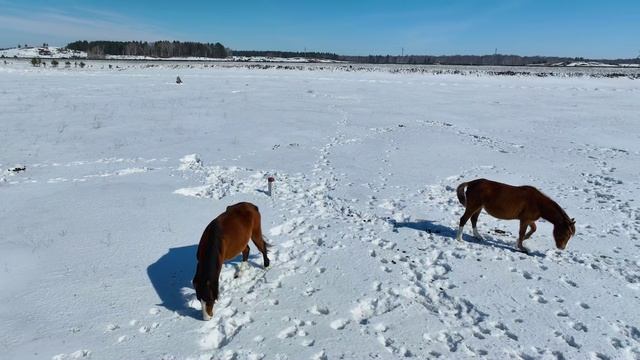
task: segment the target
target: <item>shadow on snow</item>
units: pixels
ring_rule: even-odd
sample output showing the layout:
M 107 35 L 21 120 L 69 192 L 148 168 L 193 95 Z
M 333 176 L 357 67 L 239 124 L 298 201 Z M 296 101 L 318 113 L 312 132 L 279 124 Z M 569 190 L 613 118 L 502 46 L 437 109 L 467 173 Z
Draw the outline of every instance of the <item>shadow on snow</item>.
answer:
M 168 252 L 162 256 L 154 263 L 148 266 L 147 271 L 148 276 L 161 302 L 158 306 L 162 306 L 183 316 L 186 316 L 201 320 L 201 316 L 200 311 L 192 308 L 188 304 L 189 300 L 195 299 L 195 293 L 193 289 L 192 280 L 195 273 L 197 263 L 196 254 L 198 245 L 191 245 L 177 248 L 170 248 Z M 243 256 L 239 255 L 232 259 L 225 262 L 225 267 L 229 265 L 236 267 L 240 264 Z M 251 254 L 248 261 L 250 265 L 259 266 L 255 261 L 259 256 L 256 254 Z
M 420 231 L 425 231 L 431 234 L 436 234 L 445 237 L 455 239 L 457 234 L 457 229 L 453 229 L 447 226 L 441 225 L 433 221 L 427 220 L 418 220 L 411 222 L 397 222 L 393 220 L 389 220 L 394 227 L 394 231 L 400 228 L 408 228 Z M 486 246 L 489 246 L 518 253 L 523 253 L 523 252 L 515 248 L 515 244 L 507 243 L 497 238 L 484 234 L 482 241 L 470 235 L 463 233 L 463 241 Z M 546 256 L 542 253 L 537 251 L 531 251 L 527 254 L 531 256 L 543 257 Z
M 170 248 L 168 252 L 162 256 L 154 263 L 148 266 L 147 273 L 152 284 L 161 301 L 158 305 L 166 308 L 167 310 L 174 311 L 181 315 L 199 319 L 200 312 L 188 306 L 189 297 L 183 290 L 184 288 L 193 289 L 191 281 L 195 273 L 197 245 L 174 248 Z

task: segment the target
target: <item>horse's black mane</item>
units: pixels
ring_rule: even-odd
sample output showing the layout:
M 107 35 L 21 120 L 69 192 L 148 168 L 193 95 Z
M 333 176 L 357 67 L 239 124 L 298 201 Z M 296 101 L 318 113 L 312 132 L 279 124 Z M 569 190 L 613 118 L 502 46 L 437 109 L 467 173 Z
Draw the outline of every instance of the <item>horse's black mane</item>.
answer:
M 567 224 L 571 224 L 573 221 L 559 204 L 549 196 L 538 189 L 536 189 L 537 191 L 550 201 L 554 208 L 556 210 L 560 213 L 566 225 Z
M 571 222 L 570 218 L 569 217 L 561 206 L 556 202 L 552 200 L 555 208 L 560 212 L 562 216 L 566 223 L 567 222 Z
M 219 258 L 221 241 L 220 240 L 220 230 L 216 218 L 206 227 L 205 234 L 213 234 L 201 244 L 205 247 L 204 248 L 202 253 L 203 257 L 198 262 L 198 267 L 197 271 L 199 275 L 199 282 L 197 292 L 200 300 L 210 301 L 214 300 L 215 295 L 210 292 L 206 282 L 214 283 L 217 279 L 216 269 L 218 264 L 217 263 Z
M 574 222 L 573 221 L 559 204 L 553 200 L 551 200 L 554 205 L 556 208 L 561 214 L 563 218 L 565 225 L 572 226 Z

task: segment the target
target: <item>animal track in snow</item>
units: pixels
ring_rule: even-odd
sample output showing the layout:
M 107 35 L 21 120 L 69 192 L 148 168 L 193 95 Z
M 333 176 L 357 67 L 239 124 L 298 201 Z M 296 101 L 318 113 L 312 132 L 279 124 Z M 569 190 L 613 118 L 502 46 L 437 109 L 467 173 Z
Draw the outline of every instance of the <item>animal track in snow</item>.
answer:
M 391 311 L 400 305 L 398 295 L 390 291 L 381 296 L 373 298 L 368 298 L 359 300 L 356 306 L 351 311 L 352 317 L 355 322 L 363 324 L 368 322 L 372 317 L 381 315 Z
M 289 338 L 293 336 L 297 333 L 298 330 L 296 326 L 290 326 L 280 331 L 277 337 L 281 339 Z
M 583 302 L 578 302 L 577 305 L 583 309 L 586 309 L 584 310 L 590 309 L 590 306 L 587 304 Z
M 204 349 L 218 349 L 227 344 L 240 330 L 244 326 L 254 321 L 248 313 L 242 314 L 238 314 L 235 308 L 228 306 L 224 307 L 219 301 L 216 305 L 216 310 L 214 314 L 214 318 L 202 327 L 201 332 L 204 336 L 200 341 L 200 346 Z
M 567 343 L 570 346 L 577 349 L 581 348 L 581 345 L 576 342 L 575 338 L 571 335 L 562 333 L 563 332 L 558 331 L 554 331 L 553 335 Z
M 52 357 L 52 360 L 74 360 L 79 359 L 90 358 L 92 354 L 93 353 L 89 350 L 80 350 L 67 354 L 62 354 L 56 355 Z
M 315 305 L 308 311 L 312 314 L 317 315 L 328 315 L 330 311 L 329 310 L 328 308 L 324 306 Z
M 335 330 L 341 330 L 345 328 L 345 327 L 349 322 L 349 320 L 340 318 L 335 320 L 330 323 L 330 327 Z
M 328 358 L 325 351 L 323 350 L 319 352 L 314 354 L 311 358 L 313 360 L 327 360 Z
M 531 288 L 529 297 L 534 301 L 535 301 L 541 304 L 545 304 L 549 302 L 548 301 L 543 295 L 543 291 L 537 288 L 536 289 L 532 289 Z

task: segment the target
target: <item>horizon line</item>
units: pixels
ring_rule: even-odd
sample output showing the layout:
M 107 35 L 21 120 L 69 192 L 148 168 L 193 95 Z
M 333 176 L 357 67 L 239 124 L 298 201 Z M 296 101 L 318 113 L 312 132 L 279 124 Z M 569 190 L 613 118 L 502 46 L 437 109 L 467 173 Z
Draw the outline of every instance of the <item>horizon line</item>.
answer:
M 251 52 L 272 52 L 306 54 L 330 54 L 343 57 L 397 57 L 401 58 L 414 57 L 463 57 L 467 56 L 474 57 L 509 56 L 524 58 L 549 58 L 568 59 L 590 61 L 588 60 L 597 61 L 630 60 L 640 60 L 640 55 L 626 58 L 622 57 L 611 58 L 607 57 L 591 58 L 580 56 L 538 55 L 524 55 L 509 53 L 477 54 L 465 54 L 461 53 L 433 55 L 435 54 L 392 54 L 388 53 L 384 54 L 380 53 L 376 54 L 370 53 L 365 55 L 345 54 L 329 51 L 303 50 L 276 50 L 236 49 L 224 46 L 232 51 Z M 7 50 L 25 48 L 43 48 L 45 44 L 49 47 L 60 48 L 66 48 L 71 43 L 84 41 L 91 42 L 142 42 L 153 43 L 166 41 L 173 42 L 211 44 L 219 43 L 225 45 L 219 41 L 211 42 L 206 42 L 187 40 L 129 40 L 125 41 L 117 40 L 75 40 L 63 46 L 51 46 L 47 43 L 33 46 L 28 44 L 22 47 L 14 46 L 15 47 L 0 48 L 0 51 Z

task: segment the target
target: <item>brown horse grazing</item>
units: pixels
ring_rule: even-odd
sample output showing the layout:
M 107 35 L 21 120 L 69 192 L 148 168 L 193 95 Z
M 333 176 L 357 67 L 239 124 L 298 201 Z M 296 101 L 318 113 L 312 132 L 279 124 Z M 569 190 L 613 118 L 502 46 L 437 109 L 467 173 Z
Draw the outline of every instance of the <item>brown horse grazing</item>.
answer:
M 249 255 L 249 238 L 255 244 L 263 256 L 263 264 L 265 268 L 269 266 L 270 261 L 267 255 L 267 249 L 270 245 L 263 238 L 261 228 L 261 218 L 258 208 L 253 204 L 246 202 L 242 202 L 227 207 L 226 211 L 214 219 L 205 229 L 199 244 L 197 254 L 197 267 L 193 282 L 197 298 L 201 303 L 204 320 L 210 320 L 213 315 L 213 305 L 218 298 L 219 288 L 219 276 L 224 261 L 231 259 L 242 253 L 243 265 L 247 262 Z
M 457 236 L 457 240 L 462 240 L 462 230 L 467 221 L 471 218 L 474 236 L 479 239 L 483 239 L 476 228 L 478 218 L 482 209 L 491 215 L 499 219 L 520 219 L 519 235 L 517 243 L 517 248 L 525 252 L 529 252 L 523 245 L 523 241 L 529 238 L 536 230 L 536 222 L 540 217 L 554 224 L 553 234 L 557 248 L 565 249 L 569 240 L 575 233 L 575 219 L 570 219 L 557 203 L 532 186 L 513 186 L 484 179 L 477 179 L 472 181 L 460 184 L 457 189 L 457 196 L 460 202 L 466 209 L 460 220 Z M 526 232 L 528 226 L 530 230 Z

